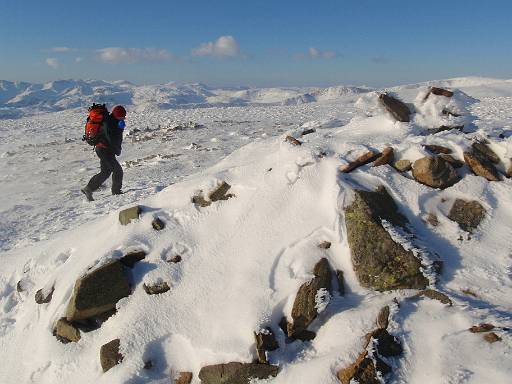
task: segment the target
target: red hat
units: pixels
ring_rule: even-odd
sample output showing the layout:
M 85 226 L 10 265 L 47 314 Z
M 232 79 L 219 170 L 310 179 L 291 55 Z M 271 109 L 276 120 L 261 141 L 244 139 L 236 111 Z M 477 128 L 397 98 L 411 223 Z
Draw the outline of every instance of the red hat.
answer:
M 112 109 L 112 115 L 115 119 L 120 120 L 124 119 L 126 116 L 126 111 L 124 107 L 120 105 L 117 106 Z

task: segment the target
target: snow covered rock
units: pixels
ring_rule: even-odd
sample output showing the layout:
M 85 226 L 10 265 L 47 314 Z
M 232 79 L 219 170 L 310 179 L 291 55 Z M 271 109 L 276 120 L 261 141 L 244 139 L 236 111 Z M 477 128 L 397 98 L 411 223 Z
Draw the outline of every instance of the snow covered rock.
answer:
M 164 293 L 170 290 L 170 288 L 167 282 L 157 282 L 159 283 L 151 284 L 143 284 L 143 288 L 148 295 L 151 295 Z
M 486 212 L 485 208 L 477 201 L 467 201 L 460 199 L 456 199 L 448 215 L 448 218 L 458 223 L 460 228 L 468 232 L 472 232 L 475 228 L 476 229 L 485 216 Z
M 452 153 L 452 150 L 449 148 L 443 146 L 437 145 L 423 145 L 424 148 L 431 152 L 435 154 L 448 154 Z
M 192 197 L 192 202 L 198 207 L 205 207 L 209 206 L 213 202 L 221 200 L 227 200 L 235 195 L 227 193 L 231 186 L 227 182 L 223 181 L 215 189 L 208 194 L 208 200 L 203 196 L 203 192 L 202 190 Z
M 498 172 L 492 163 L 488 159 L 477 152 L 473 151 L 466 151 L 463 153 L 465 162 L 474 174 L 481 176 L 485 178 L 490 181 L 500 181 L 501 178 Z
M 363 351 L 358 357 L 354 363 L 347 367 L 338 371 L 337 376 L 342 384 L 349 384 L 353 382 L 353 380 L 360 384 L 382 384 L 381 380 L 378 377 L 377 370 L 382 374 L 390 372 L 390 367 L 379 358 L 374 356 L 373 360 L 369 355 L 368 351 Z
M 58 320 L 56 324 L 55 323 L 54 334 L 58 339 L 64 343 L 73 342 L 77 342 L 81 339 L 80 331 L 76 328 L 71 323 L 67 321 L 65 317 Z
M 428 281 L 421 272 L 421 264 L 412 251 L 405 250 L 402 245 L 395 242 L 391 236 L 382 225 L 382 219 L 395 226 L 404 228 L 408 221 L 403 215 L 398 212 L 398 207 L 384 187 L 380 186 L 375 192 L 360 190 L 354 190 L 355 197 L 351 205 L 345 208 L 345 219 L 354 270 L 358 279 L 362 286 L 382 291 L 397 289 L 423 289 L 428 285 Z
M 453 304 L 450 298 L 445 294 L 441 292 L 431 289 L 426 289 L 422 291 L 417 295 L 414 297 L 425 297 L 429 298 L 433 300 L 436 300 L 444 304 L 451 306 Z
M 120 339 L 115 339 L 106 344 L 103 345 L 100 350 L 100 362 L 104 373 L 122 361 L 124 357 L 119 351 L 120 347 Z
M 190 384 L 192 380 L 193 376 L 192 372 L 180 372 L 174 380 L 174 384 Z
M 122 225 L 127 225 L 133 221 L 138 219 L 141 212 L 141 208 L 139 206 L 136 206 L 123 210 L 119 212 L 119 220 Z
M 273 351 L 279 348 L 279 345 L 276 340 L 275 336 L 272 331 L 268 326 L 267 328 L 263 329 L 259 332 L 254 334 L 255 335 L 257 356 L 258 356 L 258 361 L 263 364 L 268 364 L 268 360 L 266 354 L 267 351 Z
M 202 384 L 248 384 L 252 382 L 252 379 L 265 379 L 272 376 L 276 377 L 279 371 L 279 367 L 273 365 L 256 363 L 249 363 L 229 362 L 231 363 L 213 365 L 202 367 L 198 375 Z
M 348 164 L 340 166 L 339 170 L 343 173 L 349 173 L 355 169 L 361 166 L 369 163 L 375 160 L 379 157 L 379 153 L 371 150 L 367 152 L 366 152 L 358 157 L 357 159 L 353 161 Z
M 386 147 L 379 156 L 373 163 L 372 166 L 375 167 L 392 163 L 394 159 L 394 151 L 392 147 Z
M 54 286 L 50 286 L 52 287 L 49 289 L 43 288 L 38 290 L 35 295 L 35 301 L 37 304 L 41 304 L 48 303 L 51 301 L 54 291 Z
M 439 157 L 440 157 L 451 165 L 455 168 L 461 168 L 464 164 L 464 162 L 460 160 L 456 159 L 456 158 L 449 154 L 440 154 Z
M 410 116 L 411 112 L 409 108 L 406 104 L 399 100 L 386 94 L 380 94 L 379 99 L 388 112 L 398 121 L 403 122 L 410 122 Z
M 105 265 L 91 272 L 77 280 L 74 287 L 73 293 L 67 308 L 66 317 L 68 321 L 84 320 L 110 311 L 116 308 L 116 304 L 121 298 L 126 297 L 131 293 L 130 286 L 120 261 L 116 260 Z
M 136 263 L 146 258 L 146 252 L 141 250 L 139 251 L 133 251 L 128 253 L 122 257 L 119 261 L 125 266 L 129 268 L 133 268 Z
M 433 188 L 437 188 L 444 189 L 453 185 L 458 182 L 460 178 L 454 168 L 446 161 L 440 157 L 434 157 L 428 156 L 416 160 L 413 165 L 413 175 L 416 180 L 421 183 L 429 186 Z
M 412 162 L 409 160 L 404 159 L 396 161 L 394 164 L 393 164 L 396 169 L 401 172 L 406 172 L 412 169 Z
M 157 230 L 157 231 L 161 230 L 165 228 L 165 223 L 161 219 L 157 217 L 152 221 L 152 225 L 153 229 Z
M 480 142 L 474 142 L 472 145 L 473 150 L 483 157 L 487 158 L 490 162 L 494 164 L 499 164 L 500 160 L 498 156 L 489 146 L 484 143 Z
M 319 312 L 317 297 L 320 290 L 325 290 L 330 294 L 332 289 L 331 285 L 332 271 L 326 258 L 323 258 L 315 265 L 313 273 L 315 277 L 310 281 L 305 283 L 300 287 L 295 299 L 291 313 L 292 323 L 288 323 L 287 330 L 288 337 L 296 338 L 300 338 L 300 334 L 308 329 L 307 328 L 317 316 Z

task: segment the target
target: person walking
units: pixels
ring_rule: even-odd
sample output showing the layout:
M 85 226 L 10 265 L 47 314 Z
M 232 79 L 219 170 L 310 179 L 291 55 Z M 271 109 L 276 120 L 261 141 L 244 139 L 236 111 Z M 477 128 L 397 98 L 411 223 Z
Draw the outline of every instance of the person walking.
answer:
M 100 172 L 91 178 L 86 187 L 82 188 L 81 191 L 86 197 L 88 201 L 94 201 L 92 193 L 96 190 L 112 175 L 112 188 L 111 186 L 112 195 L 117 195 L 122 194 L 123 169 L 115 157 L 121 155 L 121 148 L 123 137 L 123 132 L 125 125 L 126 110 L 123 106 L 119 105 L 114 107 L 111 113 L 105 116 L 101 126 L 99 142 L 95 145 L 95 151 L 100 161 Z

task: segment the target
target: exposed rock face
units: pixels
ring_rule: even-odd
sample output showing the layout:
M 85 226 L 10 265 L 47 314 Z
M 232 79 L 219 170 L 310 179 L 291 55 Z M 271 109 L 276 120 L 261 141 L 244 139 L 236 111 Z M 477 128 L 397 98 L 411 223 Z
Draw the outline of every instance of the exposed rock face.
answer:
M 77 280 L 67 310 L 66 315 L 67 321 L 73 321 L 85 319 L 107 312 L 115 308 L 117 301 L 131 293 L 128 281 L 123 271 L 123 267 L 118 259 L 105 265 Z
M 153 229 L 158 230 L 158 231 L 164 229 L 165 227 L 165 223 L 160 218 L 156 218 L 152 221 L 152 225 Z
M 458 223 L 460 228 L 468 232 L 471 232 L 476 229 L 485 216 L 486 212 L 485 208 L 477 201 L 467 201 L 460 199 L 456 199 L 449 213 L 448 218 Z
M 170 289 L 169 285 L 165 282 L 162 282 L 151 285 L 149 285 L 143 284 L 143 288 L 148 295 L 160 294 L 169 291 Z
M 289 135 L 287 136 L 286 136 L 285 140 L 291 144 L 295 146 L 300 146 L 302 143 L 300 141 Z
M 458 182 L 460 178 L 454 168 L 446 161 L 440 157 L 425 157 L 415 161 L 413 167 L 413 177 L 419 182 L 434 188 L 439 188 L 443 189 L 453 185 Z
M 402 159 L 404 160 L 399 160 L 394 163 L 394 167 L 399 171 L 402 172 L 406 172 L 412 169 L 412 162 L 409 160 Z
M 123 225 L 127 225 L 133 221 L 139 219 L 139 216 L 141 212 L 141 208 L 139 206 L 136 206 L 123 210 L 119 212 L 119 222 Z
M 41 304 L 48 303 L 51 301 L 54 291 L 54 287 L 52 286 L 50 290 L 40 289 L 36 292 L 35 297 L 35 301 L 37 304 Z
M 452 152 L 452 150 L 446 147 L 438 145 L 423 145 L 424 148 L 433 153 L 438 154 L 451 154 Z
M 268 327 L 258 333 L 255 333 L 256 347 L 258 359 L 260 363 L 264 364 L 268 364 L 268 360 L 266 354 L 267 351 L 273 351 L 279 348 L 279 346 L 271 329 Z
M 392 163 L 394 160 L 394 151 L 392 147 L 386 147 L 372 165 L 374 167 Z
M 410 116 L 411 112 L 407 106 L 401 101 L 386 94 L 380 94 L 379 98 L 381 102 L 389 113 L 397 120 L 401 122 L 410 122 Z
M 315 266 L 314 271 L 314 278 L 300 287 L 295 299 L 291 314 L 293 322 L 288 324 L 287 331 L 288 336 L 295 338 L 297 338 L 297 335 L 306 330 L 309 325 L 316 317 L 318 313 L 316 300 L 317 294 L 320 289 L 324 289 L 331 293 L 331 283 L 332 271 L 326 258 L 322 258 Z
M 480 142 L 475 142 L 472 144 L 472 148 L 482 156 L 488 159 L 491 163 L 496 164 L 500 163 L 500 159 L 492 149 L 485 144 Z
M 355 190 L 355 198 L 352 204 L 345 209 L 345 218 L 348 235 L 348 240 L 352 255 L 352 260 L 356 274 L 362 286 L 382 291 L 397 289 L 423 289 L 428 285 L 428 281 L 420 271 L 421 264 L 411 251 L 407 251 L 399 244 L 395 242 L 381 224 L 381 220 L 385 220 L 394 226 L 405 227 L 407 219 L 399 213 L 395 203 L 384 187 L 380 187 L 374 192 Z
M 81 339 L 80 331 L 76 328 L 64 318 L 59 319 L 55 325 L 54 334 L 57 338 L 59 340 L 64 343 L 73 342 L 77 342 Z
M 145 259 L 146 253 L 145 251 L 139 250 L 141 251 L 136 251 L 130 252 L 123 256 L 119 261 L 125 266 L 131 268 L 133 268 L 136 263 L 144 259 Z
M 175 384 L 190 384 L 192 380 L 193 376 L 192 372 L 180 372 L 178 376 L 175 378 L 174 383 Z
M 485 178 L 490 181 L 500 181 L 500 177 L 498 172 L 492 163 L 483 156 L 478 154 L 478 152 L 464 152 L 464 159 L 466 163 L 473 173 L 477 175 Z
M 372 151 L 368 151 L 360 156 L 355 160 L 346 165 L 343 165 L 339 167 L 340 172 L 344 173 L 348 173 L 361 166 L 369 163 L 375 160 L 379 155 L 379 153 Z
M 252 379 L 264 379 L 277 376 L 279 371 L 279 367 L 267 364 L 230 362 L 230 363 L 206 366 L 201 369 L 198 376 L 202 384 L 249 384 Z
M 106 344 L 101 347 L 100 352 L 100 362 L 104 373 L 110 369 L 121 362 L 123 359 L 123 355 L 119 352 L 120 344 L 120 339 L 115 339 Z

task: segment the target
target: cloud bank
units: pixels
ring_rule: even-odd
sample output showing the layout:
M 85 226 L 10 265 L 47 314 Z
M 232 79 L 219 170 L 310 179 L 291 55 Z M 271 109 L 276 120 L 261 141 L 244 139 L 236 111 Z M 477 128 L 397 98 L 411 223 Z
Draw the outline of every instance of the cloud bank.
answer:
M 228 35 L 219 37 L 216 41 L 212 42 L 202 43 L 199 47 L 192 49 L 192 56 L 202 56 L 225 57 L 236 57 L 241 55 L 241 51 L 237 42 L 233 36 Z
M 102 62 L 110 64 L 116 64 L 127 63 L 129 64 L 141 62 L 156 62 L 169 60 L 173 58 L 172 54 L 165 49 L 145 48 L 132 48 L 110 47 L 97 50 L 97 59 Z

